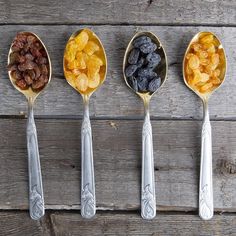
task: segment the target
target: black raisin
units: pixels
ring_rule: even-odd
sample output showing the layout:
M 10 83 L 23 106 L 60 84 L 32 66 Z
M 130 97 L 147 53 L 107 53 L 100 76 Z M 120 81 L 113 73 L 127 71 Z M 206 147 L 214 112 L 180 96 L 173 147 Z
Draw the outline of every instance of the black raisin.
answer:
M 138 60 L 140 52 L 140 50 L 136 48 L 135 48 L 133 49 L 132 49 L 129 55 L 129 56 L 128 60 L 129 64 L 136 64 Z
M 138 88 L 139 92 L 147 92 L 148 86 L 148 79 L 145 77 L 139 77 L 137 81 L 138 84 Z
M 145 77 L 149 79 L 153 79 L 152 78 L 157 76 L 157 74 L 150 68 L 140 68 L 138 71 L 138 76 L 141 77 Z
M 136 92 L 138 91 L 138 88 L 137 79 L 133 76 L 129 77 L 128 78 L 128 83 L 132 89 Z
M 146 43 L 140 46 L 140 51 L 144 53 L 144 54 L 148 54 L 155 51 L 157 49 L 157 45 L 155 43 L 149 42 L 150 43 Z
M 125 72 L 126 77 L 129 77 L 133 75 L 137 69 L 138 68 L 137 65 L 130 65 L 126 67 Z
M 160 87 L 161 83 L 161 78 L 160 77 L 156 77 L 154 78 L 149 82 L 148 87 L 148 91 L 150 92 L 154 92 Z
M 138 64 L 136 64 L 138 68 L 142 67 L 144 64 L 145 63 L 145 59 L 142 57 L 140 57 L 140 58 L 137 63 Z
M 155 67 L 160 63 L 161 59 L 160 55 L 154 52 L 150 53 L 149 53 L 146 58 L 146 59 L 148 62 L 147 67 L 153 68 Z
M 147 36 L 141 36 L 137 38 L 132 42 L 134 43 L 132 43 L 134 47 L 138 48 L 142 45 L 146 43 L 150 43 L 151 41 L 151 39 Z

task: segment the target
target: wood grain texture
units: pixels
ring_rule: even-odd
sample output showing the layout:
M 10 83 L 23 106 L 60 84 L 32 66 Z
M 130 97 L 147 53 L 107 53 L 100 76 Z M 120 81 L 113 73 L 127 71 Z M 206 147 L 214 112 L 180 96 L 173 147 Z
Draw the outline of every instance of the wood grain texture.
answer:
M 5 211 L 1 211 L 0 214 L 0 235 L 3 236 L 48 236 L 53 234 L 50 234 L 50 224 L 49 219 L 48 217 L 44 217 L 43 219 L 39 221 L 35 221 L 31 219 L 30 218 L 28 213 L 27 212 Z
M 141 156 L 141 137 L 142 121 L 92 120 L 95 169 L 97 204 L 98 209 L 109 210 L 136 210 L 140 208 Z M 198 188 L 201 124 L 196 121 L 152 121 L 153 131 L 156 187 L 157 209 L 165 211 L 180 211 L 196 210 L 198 199 Z M 80 128 L 81 124 L 79 120 L 36 120 L 38 134 L 46 209 L 80 209 Z M 1 135 L 0 142 L 0 209 L 28 209 L 28 192 L 27 157 L 25 130 L 26 120 L 20 119 L 0 119 L 0 131 Z M 232 212 L 236 211 L 236 154 L 236 140 L 235 136 L 236 128 L 236 122 L 226 121 L 228 122 L 217 121 L 212 122 L 213 142 L 214 201 L 216 211 L 227 211 Z
M 210 24 L 214 25 L 221 24 L 235 24 L 235 17 L 236 5 L 235 1 L 228 0 L 224 1 L 216 0 L 191 1 L 177 0 L 173 1 L 169 0 L 149 1 L 143 1 L 137 0 L 133 1 L 117 0 L 104 0 L 100 1 L 96 0 L 90 1 L 83 0 L 77 1 L 70 0 L 64 1 L 43 0 L 36 3 L 29 0 L 23 1 L 25 0 L 1 0 L 0 3 L 1 8 L 0 23 L 9 24 L 15 23 L 30 24 L 36 24 L 40 23 L 51 24 L 76 24 L 80 23 L 101 24 L 201 24 Z
M 116 212 L 116 214 L 106 213 L 99 213 L 91 220 L 82 219 L 79 212 L 62 212 L 58 211 L 48 212 L 46 210 L 46 215 L 39 221 L 34 221 L 30 219 L 28 213 L 24 211 L 19 212 L 11 211 L 0 212 L 0 235 L 15 236 L 55 236 L 92 236 L 125 236 L 167 236 L 209 236 L 236 235 L 236 215 L 215 215 L 211 221 L 201 221 L 199 217 L 195 215 L 177 214 L 165 214 L 158 212 L 157 216 L 154 220 L 148 221 L 142 220 L 138 214 L 134 213 L 129 213 L 127 214 Z
M 106 235 L 113 236 L 111 235 L 122 236 L 168 236 L 213 236 L 232 235 L 236 235 L 236 216 L 231 216 L 217 215 L 210 221 L 201 221 L 198 216 L 179 214 L 181 215 L 169 215 L 157 214 L 157 216 L 154 220 L 148 221 L 144 221 L 136 214 L 118 214 L 114 215 L 110 214 L 98 214 L 95 219 L 89 221 L 83 220 L 79 214 L 64 213 L 64 214 L 51 214 L 53 229 L 57 236 L 71 236 L 76 235 L 91 236 L 89 235 L 98 236 Z
M 198 97 L 184 85 L 182 77 L 182 61 L 184 53 L 188 43 L 193 35 L 201 30 L 210 30 L 216 33 L 222 40 L 225 47 L 228 58 L 228 74 L 224 85 L 215 93 L 210 101 L 210 113 L 212 118 L 217 119 L 236 119 L 236 95 L 235 97 L 236 84 L 235 79 L 236 75 L 234 70 L 236 62 L 235 48 L 236 46 L 236 28 L 209 27 L 161 27 L 149 26 L 145 27 L 123 26 L 92 26 L 92 28 L 101 38 L 106 50 L 108 58 L 108 72 L 107 79 L 104 84 L 92 97 L 90 107 L 92 116 L 97 117 L 143 117 L 143 106 L 141 100 L 124 84 L 122 73 L 122 62 L 126 46 L 136 30 L 148 30 L 152 31 L 159 36 L 166 49 L 169 63 L 169 69 L 168 78 L 165 84 L 153 98 L 151 104 L 151 115 L 158 118 L 182 118 L 186 119 L 193 118 L 201 118 L 202 114 L 201 102 Z M 66 82 L 63 76 L 62 65 L 63 52 L 66 41 L 71 33 L 84 26 L 0 26 L 0 34 L 4 35 L 0 40 L 0 44 L 2 47 L 0 61 L 0 115 L 18 115 L 26 112 L 26 102 L 21 94 L 13 88 L 8 79 L 6 68 L 7 55 L 9 46 L 17 31 L 26 30 L 32 31 L 38 34 L 46 44 L 51 56 L 53 68 L 53 77 L 50 85 L 38 98 L 36 102 L 35 115 L 68 116 L 78 116 L 82 115 L 82 104 L 81 97 Z

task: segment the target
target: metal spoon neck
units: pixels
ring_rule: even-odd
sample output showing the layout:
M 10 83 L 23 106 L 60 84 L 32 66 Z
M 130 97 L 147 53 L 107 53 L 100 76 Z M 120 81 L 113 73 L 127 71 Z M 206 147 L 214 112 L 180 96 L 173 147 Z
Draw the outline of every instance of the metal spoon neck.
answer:
M 203 106 L 204 120 L 209 120 L 209 113 L 208 104 L 208 100 L 203 100 Z
M 89 117 L 89 97 L 87 96 L 86 98 L 85 96 L 83 102 L 84 106 L 84 117 Z
M 144 98 L 144 104 L 145 116 L 148 118 L 150 118 L 149 106 L 150 100 L 149 99 L 145 100 Z

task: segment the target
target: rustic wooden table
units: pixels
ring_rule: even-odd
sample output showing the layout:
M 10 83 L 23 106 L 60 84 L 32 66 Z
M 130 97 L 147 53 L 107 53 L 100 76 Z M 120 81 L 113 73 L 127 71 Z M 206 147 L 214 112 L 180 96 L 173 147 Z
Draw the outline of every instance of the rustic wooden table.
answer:
M 236 95 L 235 69 L 236 59 L 236 2 L 211 0 L 199 1 L 185 1 L 181 0 L 169 1 L 127 1 L 123 0 L 83 1 L 64 1 L 42 0 L 38 2 L 26 0 L 0 0 L 0 127 L 1 131 L 0 146 L 0 235 L 84 235 L 201 235 L 236 235 Z M 97 216 L 92 220 L 83 220 L 80 215 L 80 131 L 82 112 L 82 99 L 66 82 L 63 75 L 62 62 L 63 51 L 67 40 L 71 33 L 85 26 L 94 30 L 102 40 L 107 53 L 109 65 L 107 79 L 104 84 L 94 95 L 91 100 L 91 121 L 93 130 L 97 207 Z M 122 74 L 122 62 L 126 46 L 133 35 L 137 30 L 149 30 L 158 35 L 166 50 L 169 64 L 168 80 L 151 102 L 151 110 L 153 130 L 156 186 L 157 216 L 153 221 L 143 221 L 140 216 L 141 133 L 143 114 L 143 107 L 141 102 L 125 85 Z M 201 101 L 183 84 L 182 71 L 182 59 L 187 45 L 192 36 L 200 30 L 213 31 L 221 38 L 228 57 L 228 71 L 225 83 L 214 95 L 210 101 L 210 113 L 212 122 L 213 142 L 213 162 L 215 215 L 212 220 L 205 222 L 199 219 L 197 211 L 201 123 L 202 114 Z M 35 111 L 41 160 L 46 209 L 46 216 L 40 221 L 30 220 L 28 213 L 28 183 L 26 137 L 26 99 L 10 85 L 6 69 L 7 56 L 10 44 L 16 33 L 23 30 L 37 33 L 46 44 L 52 60 L 53 74 L 51 83 L 36 101 Z

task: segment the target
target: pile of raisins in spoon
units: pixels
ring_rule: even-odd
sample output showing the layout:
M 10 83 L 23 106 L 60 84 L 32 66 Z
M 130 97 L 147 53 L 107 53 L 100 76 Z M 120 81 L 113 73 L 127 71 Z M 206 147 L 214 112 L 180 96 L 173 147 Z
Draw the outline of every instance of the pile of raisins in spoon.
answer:
M 156 91 L 160 87 L 161 83 L 161 79 L 159 75 L 155 71 L 157 67 L 161 61 L 161 57 L 157 51 L 157 44 L 152 41 L 150 37 L 144 35 L 140 36 L 133 40 L 132 45 L 133 47 L 128 56 L 127 64 L 125 69 L 125 73 L 127 81 L 132 89 L 136 92 L 145 93 L 149 92 L 152 93 Z
M 49 77 L 49 65 L 47 53 L 44 47 L 37 37 L 31 33 L 23 32 L 18 33 L 13 42 L 11 47 L 10 62 L 8 66 L 8 71 L 10 71 L 11 75 L 14 79 L 16 84 L 20 89 L 25 90 L 31 87 L 33 91 L 40 91 L 48 83 Z

